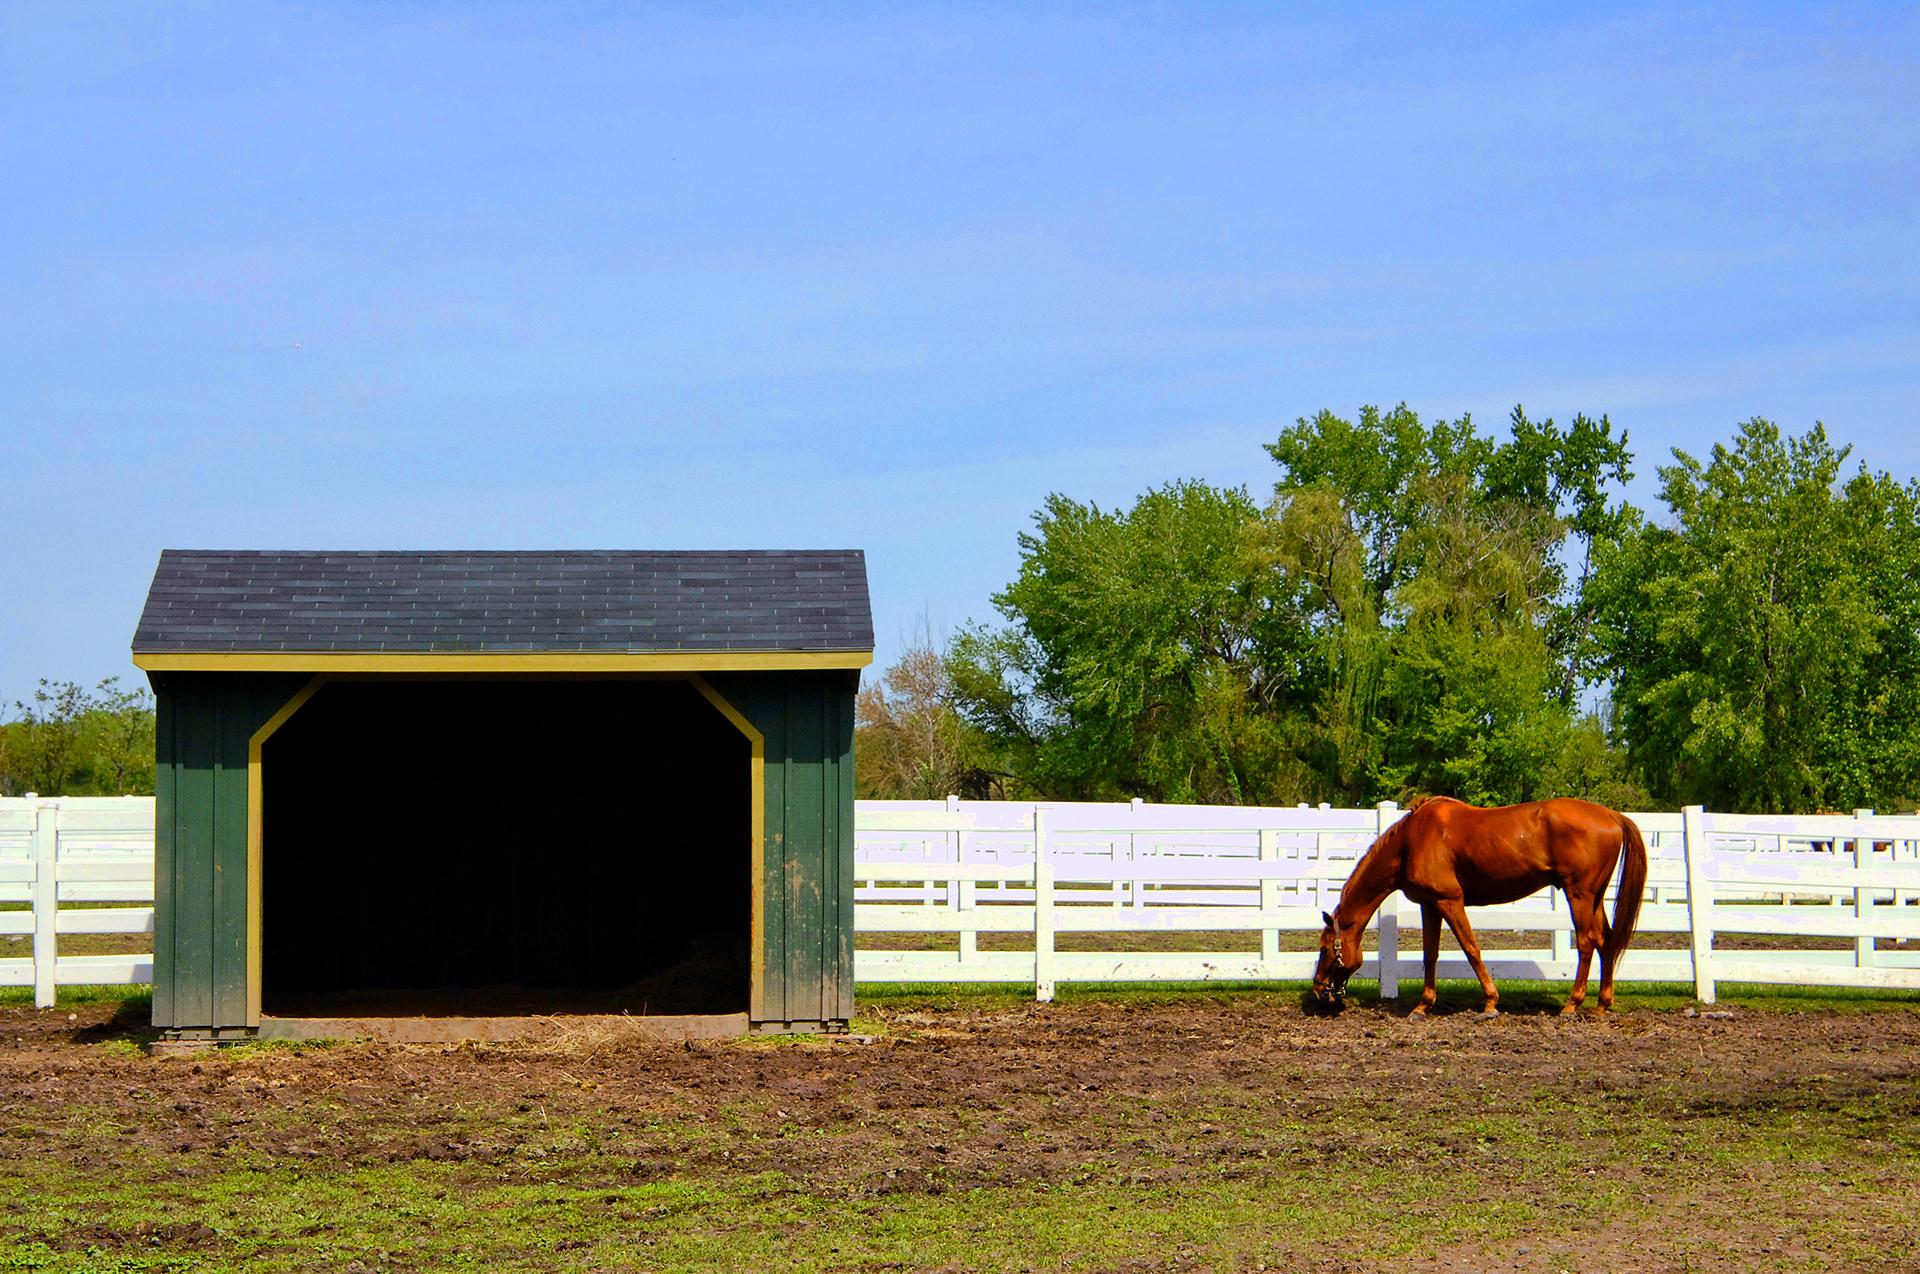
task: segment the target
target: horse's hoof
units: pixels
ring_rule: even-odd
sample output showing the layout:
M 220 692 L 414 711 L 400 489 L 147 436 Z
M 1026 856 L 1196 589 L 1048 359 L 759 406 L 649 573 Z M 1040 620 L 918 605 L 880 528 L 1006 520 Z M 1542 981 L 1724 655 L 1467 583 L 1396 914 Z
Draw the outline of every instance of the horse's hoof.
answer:
M 1485 1021 L 1492 1021 L 1500 1016 L 1498 1008 L 1487 1008 L 1477 1015 L 1478 1020 Z
M 1569 1004 L 1563 1007 L 1559 1012 L 1559 1016 L 1563 1018 L 1573 1018 L 1579 1015 L 1580 1009 L 1578 1005 Z

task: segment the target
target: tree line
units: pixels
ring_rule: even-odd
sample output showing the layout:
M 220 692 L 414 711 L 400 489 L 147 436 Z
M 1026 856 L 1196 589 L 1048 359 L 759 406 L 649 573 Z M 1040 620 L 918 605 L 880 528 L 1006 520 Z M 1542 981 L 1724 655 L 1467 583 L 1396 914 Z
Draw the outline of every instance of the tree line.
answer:
M 1483 435 L 1469 419 L 1425 421 L 1404 406 L 1301 418 L 1265 447 L 1277 469 L 1271 497 L 1194 481 L 1168 482 L 1118 509 L 1053 494 L 1020 537 L 1019 574 L 992 599 L 1000 621 L 969 625 L 946 641 L 924 636 L 858 700 L 859 788 L 870 797 L 1001 796 L 1223 803 L 1355 805 L 1439 793 L 1487 805 L 1574 794 L 1624 808 L 1701 803 L 1720 810 L 1912 809 L 1920 798 L 1920 485 L 1859 464 L 1818 425 L 1797 437 L 1755 418 L 1702 459 L 1678 450 L 1657 469 L 1662 515 L 1653 518 L 1624 498 L 1633 473 L 1628 438 L 1606 416 L 1535 420 L 1517 408 L 1500 433 Z
M 10 712 L 0 708 L 0 796 L 18 796 L 31 791 L 43 795 L 152 795 L 154 790 L 155 754 L 155 712 L 152 697 L 144 688 L 124 688 L 116 677 L 108 677 L 91 689 L 70 681 L 41 680 L 30 699 L 13 701 Z

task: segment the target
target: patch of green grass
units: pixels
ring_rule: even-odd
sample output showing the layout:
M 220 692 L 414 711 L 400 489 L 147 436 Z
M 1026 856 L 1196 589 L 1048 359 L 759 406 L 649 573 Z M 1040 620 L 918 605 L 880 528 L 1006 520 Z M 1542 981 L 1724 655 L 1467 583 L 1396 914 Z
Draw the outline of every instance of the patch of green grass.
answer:
M 1231 1267 L 1264 1258 L 1280 1262 L 1338 1237 L 1353 1254 L 1391 1255 L 1437 1239 L 1499 1239 L 1555 1221 L 1531 1203 L 1512 1199 L 1477 1209 L 1414 1215 L 1426 1188 L 1402 1175 L 1362 1165 L 1349 1180 L 1355 1193 L 1274 1189 L 1274 1181 L 1251 1178 L 1146 1186 L 1108 1180 L 1075 1187 L 1007 1186 L 865 1198 L 814 1189 L 781 1173 L 615 1185 L 466 1182 L 446 1165 L 419 1162 L 323 1175 L 238 1170 L 183 1182 L 61 1183 L 58 1207 L 29 1207 L 24 1218 L 38 1236 L 24 1247 L 45 1270 L 143 1267 L 100 1263 L 152 1252 L 156 1226 L 207 1225 L 217 1238 L 192 1256 L 193 1268 L 207 1270 L 330 1268 L 370 1258 L 406 1268 L 583 1269 L 630 1265 L 651 1269 L 779 1269 L 797 1271 L 911 1267 L 1101 1270 L 1142 1255 L 1202 1250 Z M 55 1182 L 33 1182 L 40 1199 Z
M 1202 996 L 1222 1004 L 1258 998 L 1300 1003 L 1310 986 L 1305 982 L 1061 983 L 1055 996 L 1058 1003 L 1104 1003 L 1141 1008 L 1168 1006 Z M 1831 988 L 1722 982 L 1715 987 L 1719 1007 L 1770 1012 L 1859 1012 L 1920 1010 L 1920 991 L 1859 988 Z M 952 1010 L 980 1012 L 1014 1010 L 1034 1005 L 1030 984 L 975 984 L 861 983 L 856 991 L 861 1010 L 902 1012 Z M 1671 1012 L 1699 1005 L 1690 983 L 1621 983 L 1616 986 L 1615 1009 Z M 1505 980 L 1498 982 L 1503 1011 L 1556 1012 L 1565 1002 L 1570 985 L 1561 981 Z M 1357 1007 L 1410 1008 L 1419 992 L 1419 983 L 1403 980 L 1399 1001 L 1381 1000 L 1376 982 L 1357 979 L 1349 984 L 1349 1001 Z M 1477 981 L 1443 979 L 1436 984 L 1440 1010 L 1478 1009 L 1482 994 Z M 1590 984 L 1587 1009 L 1597 1004 L 1597 981 Z
M 1466 1100 L 1407 1108 L 1360 1094 L 1332 1121 L 1291 1116 L 1265 1093 L 1227 1087 L 1190 1091 L 1177 1100 L 1127 1099 L 1128 1121 L 1153 1120 L 1154 1153 L 1127 1163 L 1095 1153 L 1067 1177 L 888 1193 L 886 1183 L 856 1176 L 809 1180 L 776 1171 L 733 1172 L 708 1162 L 655 1181 L 623 1179 L 620 1132 L 546 1122 L 534 1111 L 486 1121 L 493 1130 L 528 1137 L 521 1152 L 490 1168 L 406 1157 L 396 1162 L 275 1160 L 243 1146 L 197 1159 L 190 1174 L 166 1151 L 128 1147 L 107 1173 L 69 1153 L 0 1162 L 0 1235 L 11 1233 L 14 1268 L 68 1271 L 190 1268 L 213 1271 L 337 1268 L 359 1261 L 394 1268 L 827 1270 L 901 1268 L 1100 1270 L 1131 1263 L 1293 1268 L 1336 1241 L 1344 1257 L 1366 1265 L 1442 1248 L 1491 1249 L 1519 1238 L 1577 1248 L 1586 1232 L 1643 1206 L 1646 1177 L 1706 1163 L 1729 1196 L 1713 1207 L 1745 1217 L 1743 1233 L 1789 1238 L 1815 1226 L 1834 1269 L 1886 1261 L 1872 1238 L 1905 1214 L 1900 1187 L 1920 1165 L 1920 1134 L 1901 1117 L 1905 1098 L 1836 1106 L 1812 1082 L 1774 1090 L 1756 1103 L 1673 1107 L 1665 1098 L 1572 1090 L 1553 1103 L 1508 1110 Z M 1888 1184 L 1858 1197 L 1844 1214 L 1792 1215 L 1794 1194 L 1813 1195 L 1838 1172 Z M 690 1142 L 719 1135 L 688 1114 L 649 1122 Z M 74 1136 L 98 1143 L 115 1133 L 67 1112 Z M 1595 1162 L 1638 1165 L 1631 1186 L 1594 1173 Z M 1008 1149 L 1010 1168 L 1034 1149 Z
M 151 987 L 145 984 L 119 985 L 64 985 L 57 988 L 56 1008 L 68 1010 L 82 1006 L 117 1005 L 127 1012 L 151 1013 Z M 0 987 L 0 1007 L 31 1007 L 33 1003 L 32 987 Z
M 882 1035 L 889 1029 L 875 1013 L 954 1010 L 985 1012 L 1025 1009 L 1034 1006 L 1031 985 L 1018 983 L 861 983 L 857 988 L 856 1033 Z M 1124 1005 L 1137 1008 L 1163 1007 L 1199 998 L 1220 1004 L 1265 999 L 1300 1003 L 1309 988 L 1306 982 L 1199 981 L 1163 983 L 1061 983 L 1056 1002 Z M 1860 1012 L 1920 1010 L 1920 990 L 1832 988 L 1723 982 L 1716 984 L 1719 1007 L 1767 1012 Z M 122 1015 L 143 1017 L 151 1013 L 150 987 L 101 985 L 59 987 L 57 1009 L 117 1005 Z M 1620 983 L 1616 989 L 1616 1008 L 1670 1013 L 1699 1004 L 1689 983 Z M 1503 1010 L 1527 1012 L 1558 1011 L 1569 990 L 1566 982 L 1510 980 L 1499 982 Z M 1419 984 L 1403 980 L 1400 1001 L 1381 1001 L 1375 982 L 1356 980 L 1349 985 L 1350 1000 L 1358 1007 L 1411 1007 Z M 1438 982 L 1439 1007 L 1447 1011 L 1479 1007 L 1479 984 L 1465 979 Z M 0 1007 L 31 1007 L 31 987 L 0 988 Z M 1590 986 L 1588 1008 L 1596 1003 L 1597 982 Z M 765 1041 L 791 1041 L 791 1037 L 753 1037 Z
M 730 1042 L 736 1047 L 749 1048 L 776 1048 L 802 1044 L 817 1044 L 830 1037 L 815 1033 L 751 1033 Z
M 78 1269 L 90 1274 L 129 1274 L 195 1269 L 199 1263 L 193 1258 L 186 1256 L 108 1254 L 91 1247 L 82 1254 L 78 1265 L 71 1264 L 71 1254 L 64 1256 L 43 1244 L 37 1243 L 28 1247 L 0 1252 L 0 1271 L 31 1270 Z
M 223 1055 L 278 1054 L 297 1055 L 343 1046 L 347 1041 L 328 1038 L 302 1039 L 269 1039 L 258 1038 L 237 1040 L 219 1045 Z
M 1718 1007 L 1761 1012 L 1837 1012 L 1908 1011 L 1920 1009 L 1920 991 L 1721 982 L 1715 985 Z M 1690 983 L 1620 983 L 1616 985 L 1615 1009 L 1669 1013 L 1700 1005 Z M 1570 986 L 1563 981 L 1511 980 L 1498 982 L 1502 1010 L 1555 1011 L 1564 1003 Z M 1478 1008 L 1482 998 L 1478 983 L 1466 980 L 1442 981 L 1436 984 L 1441 1008 Z M 1402 981 L 1402 1001 L 1410 1006 L 1420 987 Z M 1586 1007 L 1590 1009 L 1597 1003 L 1597 981 L 1590 983 Z

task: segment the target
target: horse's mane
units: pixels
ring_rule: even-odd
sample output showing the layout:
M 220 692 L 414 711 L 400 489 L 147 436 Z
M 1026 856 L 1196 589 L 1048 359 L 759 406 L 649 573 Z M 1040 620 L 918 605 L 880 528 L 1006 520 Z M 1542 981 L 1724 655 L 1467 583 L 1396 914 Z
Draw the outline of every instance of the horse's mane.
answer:
M 1431 803 L 1439 801 L 1450 801 L 1458 799 L 1456 798 L 1427 793 L 1423 793 L 1412 797 L 1405 807 L 1405 812 L 1410 814 Z

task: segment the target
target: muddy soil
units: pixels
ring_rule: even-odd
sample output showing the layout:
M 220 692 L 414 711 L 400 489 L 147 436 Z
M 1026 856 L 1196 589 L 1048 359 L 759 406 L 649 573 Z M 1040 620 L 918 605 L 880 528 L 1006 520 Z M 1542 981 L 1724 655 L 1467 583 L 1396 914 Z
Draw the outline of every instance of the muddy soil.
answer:
M 77 1170 L 109 1172 L 130 1154 L 164 1155 L 175 1179 L 222 1170 L 228 1155 L 245 1151 L 314 1172 L 336 1165 L 427 1159 L 470 1166 L 475 1173 L 538 1172 L 519 1151 L 550 1124 L 576 1123 L 622 1139 L 621 1180 L 776 1171 L 855 1199 L 1028 1182 L 1070 1188 L 1096 1162 L 1105 1178 L 1159 1184 L 1287 1165 L 1336 1190 L 1343 1164 L 1402 1155 L 1410 1172 L 1447 1173 L 1464 1201 L 1554 1188 L 1530 1173 L 1524 1151 L 1459 1144 L 1461 1121 L 1477 1114 L 1572 1121 L 1566 1135 L 1590 1140 L 1595 1164 L 1629 1175 L 1638 1205 L 1600 1239 L 1634 1260 L 1611 1268 L 1703 1268 L 1688 1244 L 1710 1230 L 1717 1251 L 1777 1253 L 1827 1221 L 1885 1257 L 1875 1268 L 1920 1269 L 1910 1209 L 1899 1223 L 1859 1202 L 1920 1189 L 1920 1165 L 1908 1151 L 1882 1152 L 1852 1180 L 1848 1153 L 1829 1150 L 1816 1179 L 1793 1187 L 1794 1223 L 1751 1219 L 1750 1194 L 1729 1194 L 1735 1172 L 1703 1160 L 1662 1162 L 1614 1146 L 1592 1111 L 1616 1108 L 1672 1123 L 1874 1108 L 1910 1127 L 1920 1120 L 1920 1013 L 1740 1013 L 1721 1019 L 1642 1011 L 1575 1020 L 1518 1012 L 1487 1023 L 1464 1011 L 1416 1024 L 1393 1010 L 1353 1009 L 1333 1019 L 1304 1015 L 1296 998 L 1193 996 L 1155 1005 L 1082 1003 L 988 1011 L 944 1007 L 878 1011 L 872 1042 L 638 1044 L 613 1032 L 583 1033 L 557 1047 L 347 1045 L 298 1051 L 246 1050 L 161 1058 L 105 1042 L 142 1039 L 141 1024 L 100 1009 L 55 1013 L 0 1009 L 0 1182 L 11 1160 L 58 1150 Z M 1596 1269 L 1561 1242 L 1412 1253 L 1393 1268 Z M 1425 1120 L 1437 1130 L 1435 1145 L 1408 1135 Z M 1313 1267 L 1357 1269 L 1329 1251 Z

